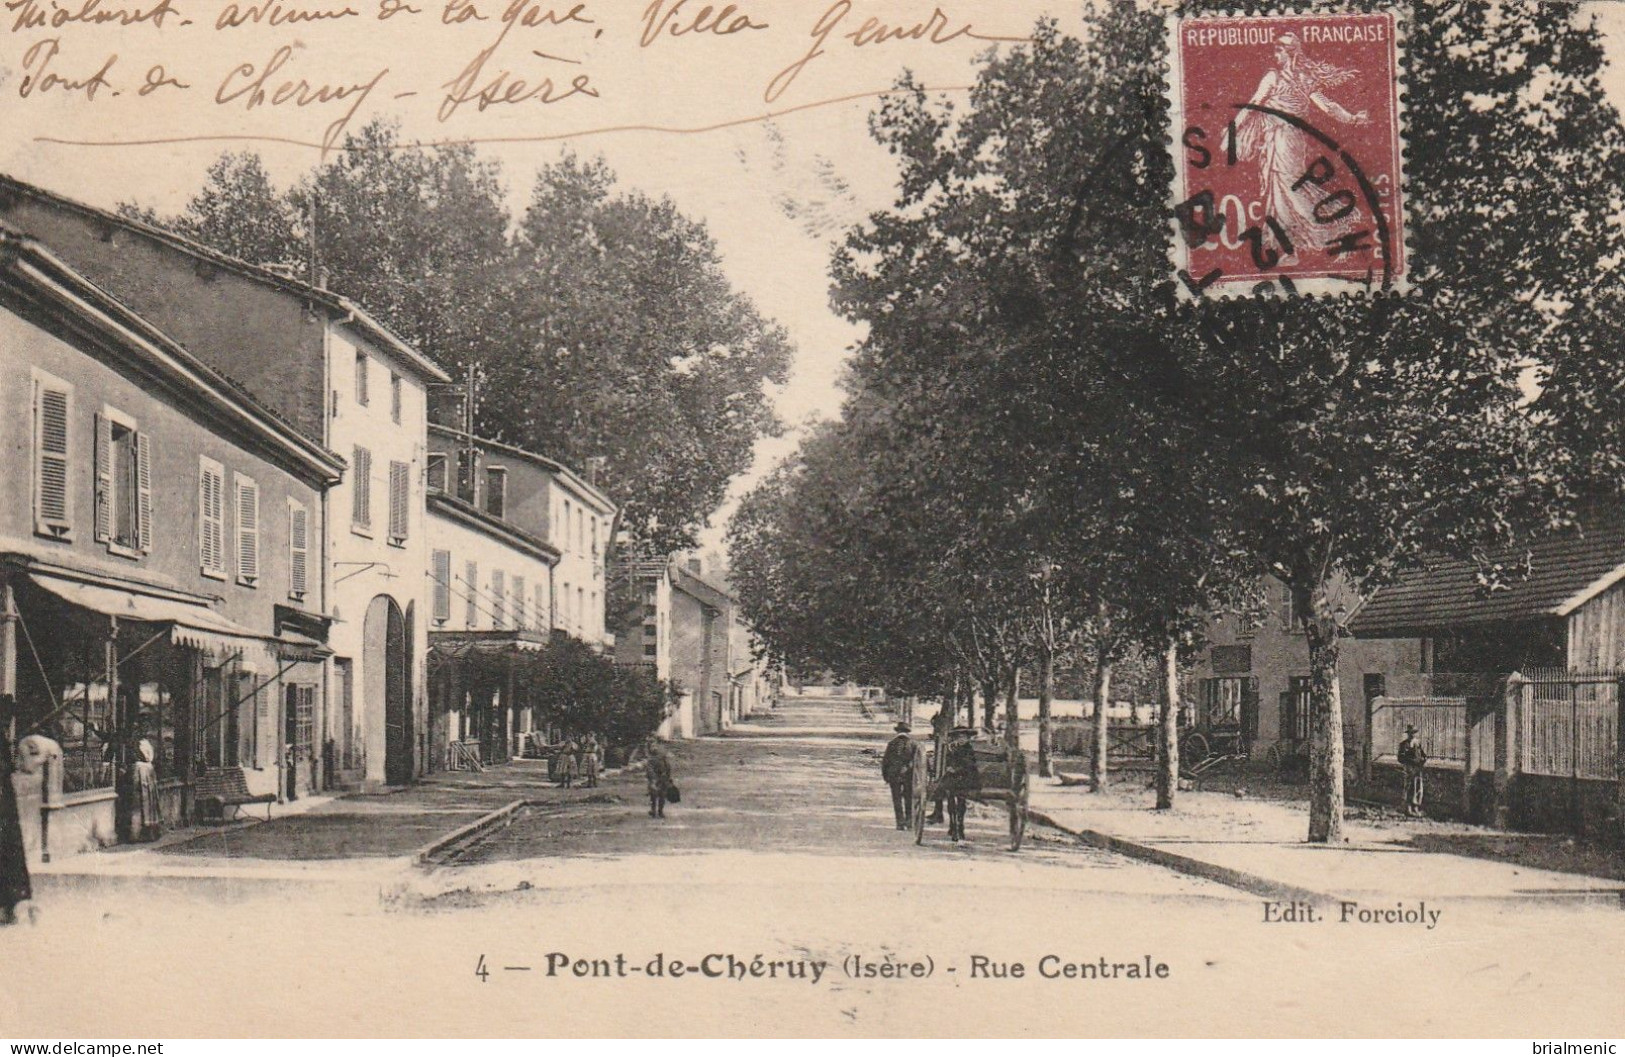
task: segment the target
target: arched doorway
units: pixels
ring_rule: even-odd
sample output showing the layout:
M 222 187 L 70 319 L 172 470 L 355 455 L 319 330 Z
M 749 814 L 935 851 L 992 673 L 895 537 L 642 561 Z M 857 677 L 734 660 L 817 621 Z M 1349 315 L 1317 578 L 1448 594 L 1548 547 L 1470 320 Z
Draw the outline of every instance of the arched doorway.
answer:
M 406 620 L 399 605 L 387 595 L 379 595 L 370 602 L 364 625 L 365 679 L 367 691 L 367 713 L 371 721 L 382 720 L 384 731 L 384 781 L 391 785 L 407 784 L 413 778 L 413 738 L 411 698 L 409 640 Z

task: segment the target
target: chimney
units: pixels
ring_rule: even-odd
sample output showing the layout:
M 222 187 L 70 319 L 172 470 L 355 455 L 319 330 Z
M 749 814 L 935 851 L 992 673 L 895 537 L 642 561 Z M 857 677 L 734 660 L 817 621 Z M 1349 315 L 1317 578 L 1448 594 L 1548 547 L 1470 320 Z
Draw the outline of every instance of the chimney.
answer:
M 589 484 L 595 488 L 599 486 L 600 477 L 606 465 L 607 459 L 603 456 L 593 456 L 586 459 L 587 479 Z

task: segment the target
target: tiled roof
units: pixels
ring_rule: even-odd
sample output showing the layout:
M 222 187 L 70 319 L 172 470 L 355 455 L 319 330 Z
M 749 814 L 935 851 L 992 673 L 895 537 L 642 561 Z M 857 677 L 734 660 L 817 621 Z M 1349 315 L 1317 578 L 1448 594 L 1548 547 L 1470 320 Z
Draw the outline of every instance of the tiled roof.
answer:
M 1350 628 L 1357 638 L 1409 637 L 1446 628 L 1521 622 L 1562 617 L 1625 577 L 1625 518 L 1592 518 L 1581 528 L 1552 536 L 1524 549 L 1493 554 L 1490 559 L 1516 571 L 1528 556 L 1529 576 L 1518 580 L 1514 571 L 1506 588 L 1487 592 L 1480 587 L 1475 564 L 1457 559 L 1435 559 L 1427 567 L 1402 574 L 1395 582 L 1379 590 L 1355 617 Z

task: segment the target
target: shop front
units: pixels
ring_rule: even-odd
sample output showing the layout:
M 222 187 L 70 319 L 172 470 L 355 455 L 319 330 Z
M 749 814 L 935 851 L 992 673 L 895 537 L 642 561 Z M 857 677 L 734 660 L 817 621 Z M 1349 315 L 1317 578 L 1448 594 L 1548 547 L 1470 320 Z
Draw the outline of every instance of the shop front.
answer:
M 210 599 L 148 581 L 120 578 L 10 554 L 0 561 L 0 692 L 12 693 L 18 704 L 16 737 L 39 736 L 58 747 L 19 791 L 29 853 L 44 859 L 115 844 L 151 840 L 165 830 L 199 821 L 192 790 L 205 772 L 239 768 L 250 791 L 292 798 L 319 790 L 323 773 L 319 740 L 326 651 L 312 622 L 276 619 L 265 633 L 239 625 L 209 607 Z
M 465 770 L 502 762 L 525 755 L 536 729 L 533 670 L 547 647 L 539 632 L 511 630 L 486 632 L 430 632 L 429 689 L 433 708 L 431 762 L 434 770 Z

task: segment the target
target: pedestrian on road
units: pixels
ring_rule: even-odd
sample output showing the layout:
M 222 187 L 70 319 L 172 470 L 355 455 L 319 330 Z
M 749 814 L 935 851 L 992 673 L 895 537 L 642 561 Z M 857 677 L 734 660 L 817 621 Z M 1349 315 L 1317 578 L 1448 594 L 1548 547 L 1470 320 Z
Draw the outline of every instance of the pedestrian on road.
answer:
M 970 727 L 957 727 L 950 732 L 944 771 L 941 784 L 946 796 L 950 839 L 955 842 L 965 839 L 965 821 L 968 793 L 977 789 L 977 777 L 973 741 L 977 731 Z
M 558 773 L 563 788 L 570 789 L 579 773 L 579 765 L 578 761 L 579 747 L 578 743 L 573 737 L 567 739 L 562 747 L 558 757 Z
M 15 700 L 9 695 L 0 696 L 0 926 L 16 923 L 16 906 L 31 899 L 31 881 L 27 867 L 16 792 L 13 783 L 12 729 L 16 713 Z
M 600 746 L 595 734 L 589 733 L 583 741 L 581 751 L 581 774 L 588 788 L 596 788 L 599 783 L 600 761 Z
M 657 738 L 650 737 L 646 743 L 645 774 L 650 807 L 649 812 L 651 818 L 663 818 L 668 789 L 672 786 L 672 767 L 669 754 Z
M 910 735 L 911 727 L 907 723 L 899 722 L 894 727 L 895 735 L 888 744 L 882 758 L 882 777 L 890 788 L 897 830 L 907 830 L 909 823 L 909 806 L 912 799 L 913 757 L 916 747 Z
M 940 778 L 946 759 L 947 735 L 953 722 L 946 706 L 940 708 L 930 721 L 933 735 L 936 777 Z M 934 802 L 932 812 L 926 821 L 933 824 L 941 824 L 944 820 L 944 800 L 939 788 L 939 793 Z
M 1428 755 L 1422 745 L 1416 740 L 1417 728 L 1413 725 L 1406 725 L 1405 736 L 1398 748 L 1397 757 L 1405 775 L 1406 791 L 1406 813 L 1414 818 L 1423 816 L 1425 772 Z

